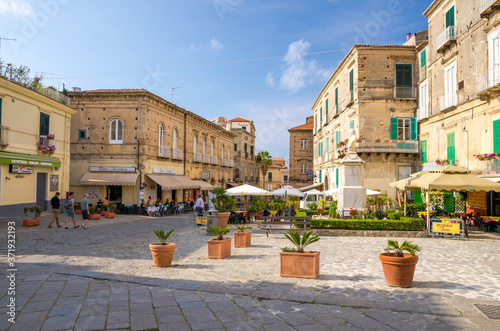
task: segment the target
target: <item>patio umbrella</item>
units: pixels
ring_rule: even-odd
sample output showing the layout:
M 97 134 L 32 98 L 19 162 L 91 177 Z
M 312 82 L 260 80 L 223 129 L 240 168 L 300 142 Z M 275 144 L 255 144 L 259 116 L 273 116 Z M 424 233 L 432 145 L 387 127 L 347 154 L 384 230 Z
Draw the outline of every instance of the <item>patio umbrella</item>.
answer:
M 251 185 L 245 184 L 240 186 L 239 186 L 226 190 L 226 194 L 230 196 L 245 196 L 246 208 L 245 214 L 248 215 L 248 196 L 257 195 L 262 196 L 271 194 L 267 191 L 253 186 Z
M 328 191 L 323 191 L 324 194 L 330 196 L 337 195 L 338 193 L 338 188 L 334 188 L 336 189 L 326 190 Z M 373 190 L 367 189 L 366 190 L 366 195 L 376 195 L 381 194 L 381 192 Z
M 306 194 L 291 186 L 285 186 L 281 188 L 270 192 L 270 195 L 283 196 L 291 196 L 302 197 Z
M 394 187 L 404 192 L 404 213 L 406 216 L 406 191 L 409 190 L 418 190 L 421 188 L 416 186 L 412 185 L 413 181 L 414 181 L 424 175 L 429 174 L 429 172 L 427 171 L 421 171 L 411 174 L 408 178 L 397 181 L 389 184 L 390 187 Z

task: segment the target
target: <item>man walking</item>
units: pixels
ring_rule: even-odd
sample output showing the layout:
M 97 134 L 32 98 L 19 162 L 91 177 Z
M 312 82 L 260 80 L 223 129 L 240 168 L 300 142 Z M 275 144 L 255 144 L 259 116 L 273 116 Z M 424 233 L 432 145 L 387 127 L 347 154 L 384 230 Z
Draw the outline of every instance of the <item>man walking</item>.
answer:
M 67 200 L 64 205 L 65 209 L 66 207 L 66 212 L 65 229 L 68 229 L 68 221 L 71 216 L 74 224 L 74 228 L 78 228 L 80 226 L 78 225 L 77 225 L 75 220 L 74 201 L 74 192 L 70 192 L 69 196 Z
M 86 225 L 89 219 L 89 203 L 88 198 L 89 194 L 85 192 L 84 197 L 81 201 L 81 205 L 83 224 L 82 226 L 84 230 L 85 229 L 87 228 Z
M 202 194 L 200 193 L 196 202 L 195 205 L 197 212 L 197 216 L 203 216 L 203 214 L 204 202 L 202 198 Z
M 54 221 L 56 221 L 57 227 L 61 227 L 60 223 L 59 222 L 59 214 L 60 202 L 59 195 L 60 197 L 60 192 L 56 192 L 55 196 L 51 199 L 51 204 L 53 212 L 53 217 L 51 221 L 48 226 L 50 228 L 52 228 L 52 225 Z

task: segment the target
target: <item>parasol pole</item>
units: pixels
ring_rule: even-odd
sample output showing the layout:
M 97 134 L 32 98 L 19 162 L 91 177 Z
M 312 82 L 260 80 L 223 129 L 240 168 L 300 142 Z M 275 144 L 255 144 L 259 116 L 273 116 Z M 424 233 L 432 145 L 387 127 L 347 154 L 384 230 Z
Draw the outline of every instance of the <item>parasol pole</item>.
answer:
M 430 205 L 429 190 L 426 190 L 426 195 L 427 213 L 427 220 L 428 233 L 431 234 L 430 225 Z
M 245 195 L 246 208 L 245 213 L 245 223 L 247 223 L 248 217 L 248 195 Z
M 403 193 L 404 210 L 404 214 L 406 217 L 407 211 L 407 195 L 406 197 L 407 192 L 405 190 Z

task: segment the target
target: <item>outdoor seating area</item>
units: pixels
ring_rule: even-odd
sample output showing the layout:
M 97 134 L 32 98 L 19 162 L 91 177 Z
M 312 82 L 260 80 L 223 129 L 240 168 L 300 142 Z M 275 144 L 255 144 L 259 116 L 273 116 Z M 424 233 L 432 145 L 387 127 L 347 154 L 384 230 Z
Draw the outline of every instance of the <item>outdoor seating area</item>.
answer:
M 144 209 L 139 206 L 135 204 L 130 206 L 123 205 L 119 211 L 120 214 L 129 215 L 144 215 L 158 217 L 164 217 L 173 216 L 181 214 L 193 213 L 195 209 L 188 204 L 181 204 L 173 206 L 161 205 L 163 206 L 150 206 Z

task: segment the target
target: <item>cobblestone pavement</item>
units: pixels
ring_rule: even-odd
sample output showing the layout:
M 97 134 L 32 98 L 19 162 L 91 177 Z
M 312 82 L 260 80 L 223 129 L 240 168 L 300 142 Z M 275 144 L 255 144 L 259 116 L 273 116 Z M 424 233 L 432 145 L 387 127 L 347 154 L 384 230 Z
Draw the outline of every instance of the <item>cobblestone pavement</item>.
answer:
M 488 319 L 474 304 L 487 304 L 500 311 L 500 274 L 499 235 L 474 234 L 468 241 L 438 238 L 413 238 L 423 249 L 416 269 L 413 287 L 408 289 L 391 288 L 386 285 L 378 256 L 385 246 L 387 238 L 345 237 L 324 237 L 309 248 L 321 251 L 320 277 L 314 280 L 279 277 L 279 248 L 289 245 L 282 234 L 273 234 L 268 237 L 258 229 L 253 230 L 251 248 L 232 248 L 232 255 L 224 260 L 207 259 L 206 240 L 210 238 L 202 228 L 193 228 L 192 215 L 164 218 L 119 215 L 115 220 L 90 221 L 88 229 L 46 228 L 51 217 L 43 216 L 39 227 L 23 228 L 20 221 L 16 222 L 16 324 L 8 322 L 9 280 L 4 277 L 0 280 L 0 330 L 79 330 L 126 329 L 193 330 L 216 329 L 239 330 L 349 330 L 364 329 L 417 330 L 421 329 L 450 330 L 461 329 L 500 330 L 500 319 Z M 172 268 L 157 268 L 153 266 L 148 244 L 156 241 L 153 229 L 177 229 L 168 240 L 177 244 Z M 7 270 L 7 224 L 4 220 L 0 225 L 3 235 L 0 241 L 1 261 Z

